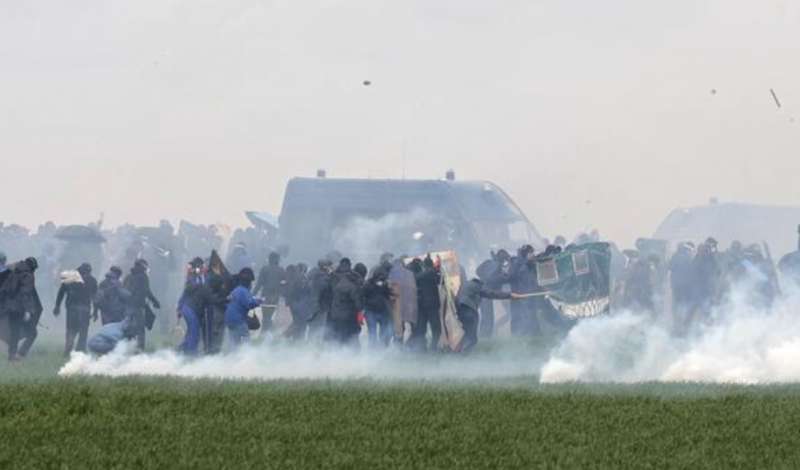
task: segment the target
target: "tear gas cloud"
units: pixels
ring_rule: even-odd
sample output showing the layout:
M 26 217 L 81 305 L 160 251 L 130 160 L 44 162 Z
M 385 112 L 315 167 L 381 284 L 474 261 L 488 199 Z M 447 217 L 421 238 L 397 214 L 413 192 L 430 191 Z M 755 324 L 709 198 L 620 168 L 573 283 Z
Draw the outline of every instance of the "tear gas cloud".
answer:
M 713 311 L 711 323 L 696 328 L 682 336 L 675 336 L 673 322 L 655 320 L 649 315 L 627 312 L 581 321 L 550 353 L 549 358 L 523 351 L 500 347 L 493 351 L 463 356 L 422 357 L 391 349 L 385 351 L 332 349 L 309 345 L 301 346 L 252 345 L 227 355 L 189 359 L 170 350 L 163 350 L 151 354 L 131 355 L 132 343 L 123 343 L 111 354 L 97 358 L 76 352 L 58 374 L 62 376 L 93 375 L 117 377 L 135 375 L 170 376 L 198 378 L 259 380 L 300 379 L 449 380 L 486 380 L 528 376 L 533 384 L 537 377 L 543 383 L 576 382 L 616 382 L 631 383 L 651 381 L 676 382 L 742 383 L 747 384 L 793 382 L 800 380 L 800 324 L 796 318 L 800 301 L 800 290 L 794 289 L 774 304 L 770 312 L 752 306 L 744 289 L 737 289 L 723 305 Z
M 334 229 L 332 235 L 332 243 L 335 249 L 355 259 L 369 261 L 376 261 L 381 254 L 388 249 L 401 249 L 415 255 L 425 252 L 426 248 L 422 242 L 415 234 L 431 235 L 425 232 L 432 226 L 435 219 L 431 213 L 421 208 L 415 208 L 407 212 L 401 213 L 391 213 L 379 218 L 370 218 L 358 216 L 348 218 L 343 225 Z M 397 256 L 404 254 L 396 251 Z
M 193 360 L 167 349 L 150 354 L 131 355 L 132 342 L 121 343 L 111 354 L 97 358 L 78 352 L 74 353 L 69 361 L 59 372 L 60 376 L 92 375 L 117 377 L 134 375 L 187 377 L 194 378 L 270 380 L 289 379 L 359 379 L 366 378 L 378 380 L 441 380 L 507 378 L 535 374 L 538 365 L 526 355 L 507 351 L 467 358 L 458 356 L 421 357 L 393 349 L 378 351 L 364 349 L 358 353 L 344 349 L 319 348 L 312 346 L 297 347 L 285 346 L 250 345 L 226 355 L 204 357 Z
M 796 320 L 800 307 L 800 291 L 793 289 L 785 297 L 778 299 L 769 311 L 754 306 L 749 297 L 750 286 L 739 286 L 725 303 L 713 310 L 710 323 L 696 328 L 683 337 L 675 337 L 672 322 L 658 321 L 647 315 L 625 312 L 611 316 L 592 319 L 578 324 L 552 353 L 550 358 L 541 370 L 540 380 L 547 383 L 564 382 L 629 382 L 660 381 L 675 382 L 690 381 L 745 384 L 791 382 L 800 381 L 800 323 Z

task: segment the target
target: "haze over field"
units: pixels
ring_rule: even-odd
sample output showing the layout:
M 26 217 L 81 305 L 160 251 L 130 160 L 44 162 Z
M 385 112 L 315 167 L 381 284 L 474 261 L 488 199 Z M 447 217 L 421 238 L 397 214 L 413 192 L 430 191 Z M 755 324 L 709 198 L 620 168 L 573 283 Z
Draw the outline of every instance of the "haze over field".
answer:
M 45 220 L 86 223 L 105 210 L 107 223 L 152 224 L 162 217 L 244 224 L 242 209 L 279 211 L 286 179 L 325 167 L 331 176 L 398 177 L 439 178 L 452 166 L 462 179 L 487 178 L 507 189 L 543 233 L 550 236 L 593 227 L 624 243 L 651 231 L 673 206 L 703 204 L 710 198 L 798 205 L 795 180 L 800 139 L 800 78 L 800 3 L 784 0 L 677 0 L 673 2 L 517 0 L 498 2 L 463 0 L 372 2 L 360 0 L 291 2 L 243 0 L 223 2 L 188 0 L 124 2 L 9 0 L 0 3 L 0 103 L 0 152 L 4 181 L 0 193 L 6 203 L 1 220 L 35 226 Z M 777 108 L 768 90 L 777 92 L 783 107 Z

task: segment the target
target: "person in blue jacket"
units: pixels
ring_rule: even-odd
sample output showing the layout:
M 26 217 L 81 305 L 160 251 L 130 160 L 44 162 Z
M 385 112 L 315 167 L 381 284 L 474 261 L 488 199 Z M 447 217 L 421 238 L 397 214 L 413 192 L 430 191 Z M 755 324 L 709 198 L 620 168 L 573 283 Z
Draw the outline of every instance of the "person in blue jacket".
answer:
M 93 336 L 88 340 L 87 347 L 90 352 L 96 355 L 103 355 L 112 351 L 120 341 L 127 339 L 131 339 L 135 337 L 135 331 L 130 328 L 131 324 L 129 316 L 123 320 L 118 322 L 109 323 L 105 325 Z
M 249 331 L 247 321 L 249 311 L 259 306 L 263 303 L 262 299 L 253 296 L 250 289 L 255 279 L 254 271 L 249 268 L 243 268 L 234 279 L 236 287 L 231 292 L 228 305 L 225 312 L 225 323 L 229 333 L 229 337 L 232 347 L 236 347 L 249 340 Z

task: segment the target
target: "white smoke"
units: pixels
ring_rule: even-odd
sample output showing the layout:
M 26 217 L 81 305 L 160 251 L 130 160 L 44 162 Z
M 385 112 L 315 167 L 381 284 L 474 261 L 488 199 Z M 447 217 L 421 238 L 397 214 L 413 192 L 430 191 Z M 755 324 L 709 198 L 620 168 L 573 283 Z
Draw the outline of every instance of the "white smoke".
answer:
M 424 232 L 431 226 L 434 219 L 433 215 L 421 208 L 415 208 L 407 212 L 387 214 L 379 218 L 355 217 L 348 219 L 345 224 L 334 229 L 332 235 L 333 247 L 340 252 L 361 260 L 371 257 L 376 258 L 385 251 L 394 247 L 414 248 L 416 234 L 432 235 Z M 398 256 L 403 253 L 393 253 Z
M 519 377 L 524 376 L 533 377 L 537 367 L 527 356 L 507 350 L 502 353 L 489 353 L 467 357 L 448 355 L 419 355 L 392 349 L 377 351 L 366 349 L 357 351 L 319 346 L 251 345 L 229 354 L 196 358 L 188 358 L 171 350 L 164 350 L 148 354 L 131 354 L 133 344 L 126 342 L 120 344 L 112 353 L 99 357 L 76 352 L 59 372 L 59 376 L 108 376 L 112 377 L 133 376 L 169 376 L 198 378 L 267 380 L 290 379 L 326 379 L 429 380 L 433 381 Z
M 770 311 L 755 307 L 748 301 L 750 289 L 739 287 L 726 303 L 714 311 L 710 323 L 697 328 L 685 337 L 676 337 L 668 323 L 654 320 L 651 316 L 628 312 L 582 322 L 572 330 L 542 368 L 540 375 L 542 382 L 632 382 L 655 381 L 680 382 L 685 381 L 751 384 L 793 382 L 800 381 L 800 323 L 797 316 L 800 311 L 800 295 L 795 291 L 776 301 Z

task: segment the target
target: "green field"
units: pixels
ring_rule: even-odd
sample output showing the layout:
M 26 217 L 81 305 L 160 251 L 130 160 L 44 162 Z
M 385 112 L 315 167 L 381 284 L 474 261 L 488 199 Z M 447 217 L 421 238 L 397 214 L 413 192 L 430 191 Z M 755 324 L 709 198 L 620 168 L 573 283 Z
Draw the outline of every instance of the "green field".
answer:
M 0 468 L 430 468 L 629 467 L 798 468 L 800 460 L 800 386 L 749 387 L 687 384 L 597 385 L 539 385 L 533 376 L 477 381 L 292 381 L 252 382 L 135 378 L 55 378 L 61 360 L 56 353 L 38 352 L 25 364 L 0 365 Z

